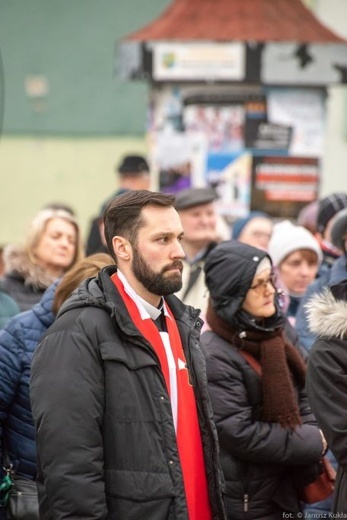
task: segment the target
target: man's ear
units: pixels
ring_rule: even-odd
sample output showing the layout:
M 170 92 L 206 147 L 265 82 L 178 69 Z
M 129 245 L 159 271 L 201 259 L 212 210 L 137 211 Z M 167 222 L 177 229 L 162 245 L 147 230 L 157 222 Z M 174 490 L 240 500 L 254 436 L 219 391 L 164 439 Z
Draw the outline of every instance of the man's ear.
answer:
M 119 236 L 115 236 L 112 240 L 113 250 L 117 258 L 122 260 L 127 261 L 131 258 L 131 247 L 130 243 L 126 238 Z

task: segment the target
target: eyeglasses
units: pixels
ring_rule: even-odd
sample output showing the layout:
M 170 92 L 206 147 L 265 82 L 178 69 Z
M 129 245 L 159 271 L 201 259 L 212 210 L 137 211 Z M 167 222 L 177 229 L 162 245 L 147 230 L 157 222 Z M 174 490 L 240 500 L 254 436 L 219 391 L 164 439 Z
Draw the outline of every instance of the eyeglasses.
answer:
M 267 288 L 268 284 L 275 288 L 277 279 L 276 275 L 272 272 L 269 277 L 270 278 L 268 278 L 264 280 L 260 280 L 254 285 L 249 287 L 253 290 L 257 293 L 260 294 L 263 290 Z

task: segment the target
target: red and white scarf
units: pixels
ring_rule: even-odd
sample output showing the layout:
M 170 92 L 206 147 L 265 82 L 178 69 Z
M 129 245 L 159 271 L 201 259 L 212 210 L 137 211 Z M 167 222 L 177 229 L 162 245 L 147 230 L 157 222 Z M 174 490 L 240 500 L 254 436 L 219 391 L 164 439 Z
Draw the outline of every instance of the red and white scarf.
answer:
M 177 428 L 176 432 L 178 449 L 183 476 L 188 511 L 190 520 L 211 520 L 212 516 L 209 498 L 202 443 L 195 398 L 193 388 L 189 383 L 189 375 L 179 333 L 175 319 L 167 305 L 165 306 L 170 317 L 166 317 L 166 324 L 173 356 L 176 364 L 177 384 Z M 169 396 L 171 396 L 170 378 L 168 362 L 162 339 L 159 330 L 151 319 L 142 319 L 140 312 L 134 300 L 127 294 L 121 281 L 115 273 L 112 280 L 121 295 L 134 324 L 142 335 L 151 345 L 158 357 L 165 381 Z M 182 370 L 182 360 L 185 365 Z

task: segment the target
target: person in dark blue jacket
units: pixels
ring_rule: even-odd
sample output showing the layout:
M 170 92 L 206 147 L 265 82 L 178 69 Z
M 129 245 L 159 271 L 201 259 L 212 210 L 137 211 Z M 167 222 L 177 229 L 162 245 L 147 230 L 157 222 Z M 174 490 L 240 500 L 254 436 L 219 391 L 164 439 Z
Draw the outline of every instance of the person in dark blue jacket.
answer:
M 324 289 L 340 282 L 346 278 L 346 265 L 347 259 L 345 246 L 341 243 L 341 227 L 340 223 L 336 226 L 337 221 L 342 222 L 337 217 L 347 209 L 347 193 L 342 192 L 340 193 L 334 193 L 321 199 L 318 204 L 317 223 L 317 231 L 315 235 L 320 244 L 323 255 L 323 260 L 318 271 L 316 279 L 309 285 L 304 296 L 301 300 L 297 313 L 297 318 L 295 327 L 303 347 L 309 352 L 316 338 L 315 334 L 309 329 L 307 317 L 306 306 L 310 299 L 315 295 L 321 293 Z
M 84 278 L 95 276 L 102 267 L 113 263 L 112 259 L 108 254 L 100 253 L 85 258 L 76 264 L 62 279 L 58 280 L 48 287 L 40 301 L 29 310 L 14 316 L 0 332 L 0 456 L 1 468 L 12 463 L 14 472 L 18 477 L 32 480 L 36 480 L 36 458 L 35 431 L 32 417 L 29 394 L 30 367 L 35 348 L 42 336 L 53 322 L 58 308 Z M 4 508 L 0 508 L 0 520 L 6 518 Z M 6 456 L 4 461 L 4 448 L 6 452 Z
M 345 239 L 347 235 L 347 208 L 345 208 L 335 214 L 330 225 L 330 235 L 333 246 L 342 253 L 331 265 L 329 268 L 325 268 L 324 272 L 309 286 L 304 297 L 301 302 L 298 311 L 298 318 L 295 327 L 303 347 L 309 352 L 313 344 L 317 338 L 316 334 L 309 328 L 307 312 L 307 307 L 308 303 L 314 295 L 324 292 L 325 288 L 330 287 L 343 281 L 347 278 L 347 273 L 346 269 L 347 263 L 347 242 Z

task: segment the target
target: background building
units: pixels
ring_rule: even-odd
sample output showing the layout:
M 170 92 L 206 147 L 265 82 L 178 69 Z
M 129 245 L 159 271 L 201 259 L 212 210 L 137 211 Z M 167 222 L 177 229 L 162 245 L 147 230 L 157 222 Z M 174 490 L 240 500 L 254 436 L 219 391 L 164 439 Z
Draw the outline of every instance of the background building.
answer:
M 124 36 L 136 30 L 155 18 L 170 4 L 169 0 L 67 0 L 59 2 L 0 0 L 0 50 L 1 54 L 0 115 L 2 122 L 2 134 L 0 142 L 0 173 L 1 179 L 0 202 L 1 211 L 0 228 L 0 244 L 21 239 L 29 221 L 37 210 L 49 201 L 63 201 L 74 206 L 86 234 L 89 221 L 105 198 L 114 191 L 116 183 L 114 168 L 123 154 L 133 152 L 147 152 L 146 132 L 148 93 L 148 82 L 122 81 L 118 76 L 117 45 Z M 326 140 L 324 144 L 322 177 L 320 189 L 321 195 L 336 190 L 347 190 L 347 177 L 344 171 L 347 160 L 347 111 L 346 86 L 330 87 L 327 108 Z M 330 0 L 311 0 L 306 3 L 324 23 L 347 39 L 347 0 L 334 0 L 333 10 Z
M 219 194 L 218 206 L 219 212 L 232 219 L 245 215 L 251 210 L 262 210 L 276 218 L 295 218 L 305 205 L 317 199 L 322 176 L 323 148 L 325 140 L 327 86 L 347 84 L 347 41 L 323 24 L 301 0 L 213 0 L 175 0 L 162 14 L 139 30 L 127 35 L 120 46 L 122 73 L 128 79 L 147 79 L 151 88 L 147 128 L 152 168 L 158 175 L 160 189 L 171 192 L 190 186 L 214 186 Z

